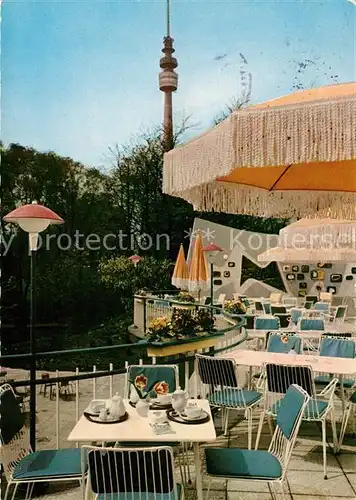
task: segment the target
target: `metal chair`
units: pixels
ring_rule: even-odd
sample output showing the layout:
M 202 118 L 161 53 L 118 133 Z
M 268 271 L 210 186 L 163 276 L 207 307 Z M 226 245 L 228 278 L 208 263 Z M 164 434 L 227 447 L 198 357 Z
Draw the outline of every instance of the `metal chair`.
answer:
M 291 323 L 295 325 L 299 324 L 298 323 L 299 318 L 301 318 L 303 313 L 303 309 L 299 308 L 292 308 L 290 311 Z
M 11 486 L 14 485 L 12 498 L 15 498 L 17 489 L 20 484 L 27 484 L 26 499 L 30 499 L 36 482 L 69 481 L 79 481 L 81 486 L 86 472 L 85 460 L 81 468 L 81 454 L 80 449 L 70 448 L 72 449 L 44 450 L 33 452 L 29 443 L 28 431 L 25 426 L 24 417 L 17 403 L 11 385 L 6 384 L 0 387 L 0 397 L 1 415 L 0 424 L 1 434 L 0 438 L 1 444 L 1 459 L 7 483 L 4 500 L 7 500 Z
M 174 474 L 173 453 L 171 448 L 166 446 L 145 448 L 118 448 L 87 446 L 82 446 L 82 461 L 84 466 L 87 457 L 88 467 L 88 478 L 83 499 L 88 500 L 95 498 L 105 500 L 184 500 L 184 489 L 175 479 Z M 86 471 L 83 467 L 83 477 Z
M 263 302 L 262 305 L 264 314 L 267 315 L 271 315 L 272 313 L 272 308 L 270 303 L 268 302 Z
M 314 305 L 314 309 L 317 311 L 321 311 L 326 314 L 329 314 L 330 308 L 330 304 L 327 302 L 316 302 Z
M 303 420 L 311 422 L 320 422 L 322 427 L 323 465 L 324 463 L 324 478 L 327 479 L 326 456 L 326 449 L 327 445 L 326 436 L 326 418 L 330 416 L 333 434 L 334 452 L 337 452 L 337 439 L 333 400 L 335 389 L 338 382 L 337 378 L 332 379 L 328 385 L 319 393 L 316 391 L 313 372 L 310 366 L 301 366 L 266 364 L 264 368 L 266 373 L 266 380 L 264 396 L 264 407 L 260 419 L 255 447 L 257 451 L 265 417 L 277 418 L 278 410 L 282 400 L 283 395 L 287 392 L 290 385 L 296 384 L 303 388 L 309 395 L 310 399 L 304 410 L 303 416 Z M 322 400 L 325 396 L 329 399 L 326 401 Z
M 47 382 L 49 383 L 42 383 L 40 389 L 39 393 L 42 394 L 43 394 L 44 398 L 46 396 L 47 388 L 49 388 L 49 395 L 50 399 L 54 399 L 52 398 L 55 397 L 55 387 L 56 387 L 55 383 L 51 382 Z M 50 374 L 48 373 L 44 373 L 41 375 L 41 379 L 44 381 L 49 380 L 50 378 Z
M 280 487 L 283 499 L 285 499 L 283 487 L 290 459 L 295 443 L 304 411 L 310 399 L 307 393 L 300 387 L 292 385 L 280 402 L 277 414 L 277 424 L 268 451 L 258 450 L 246 450 L 234 448 L 219 448 L 213 447 L 205 449 L 205 473 L 208 477 L 209 483 L 206 497 L 208 500 L 211 484 L 214 479 L 232 479 L 262 482 L 268 482 L 276 498 L 274 489 L 276 485 Z
M 151 364 L 151 365 L 129 365 L 126 372 L 124 398 L 129 399 L 133 391 L 135 391 L 130 381 L 134 381 L 137 376 L 144 376 L 147 380 L 147 387 L 151 386 L 155 382 L 166 382 L 168 385 L 168 392 L 173 393 L 179 385 L 179 373 L 177 365 L 156 365 Z M 151 395 L 154 397 L 158 396 L 152 388 Z
M 297 298 L 295 297 L 289 297 L 287 296 L 282 298 L 282 304 L 288 307 L 295 307 L 297 304 Z
M 286 314 L 287 312 L 286 307 L 284 306 L 271 305 L 271 313 L 272 315 L 279 314 Z
M 321 337 L 319 347 L 319 355 L 321 356 L 343 358 L 353 359 L 356 355 L 356 346 L 355 341 L 349 338 L 343 338 L 339 335 L 335 336 L 329 334 Z M 342 390 L 350 390 L 356 383 L 355 378 L 343 378 L 337 385 L 342 385 Z M 316 376 L 315 381 L 316 384 L 325 385 L 330 384 L 332 377 L 326 374 Z M 343 392 L 342 397 L 343 399 Z
M 300 317 L 299 321 L 297 326 L 299 331 L 324 331 L 325 329 L 325 324 L 323 319 L 319 318 L 306 318 Z
M 200 378 L 201 390 L 197 389 L 197 394 L 200 393 L 209 400 L 211 406 L 223 409 L 224 418 L 223 419 L 224 435 L 227 435 L 228 425 L 229 410 L 239 410 L 245 412 L 245 417 L 248 421 L 248 446 L 250 450 L 252 446 L 252 412 L 254 408 L 260 401 L 262 395 L 256 391 L 245 390 L 240 387 L 238 381 L 236 362 L 232 359 L 225 359 L 196 354 L 195 359 L 195 372 Z
M 306 302 L 312 302 L 313 304 L 318 301 L 318 296 L 314 295 L 307 295 L 305 298 Z

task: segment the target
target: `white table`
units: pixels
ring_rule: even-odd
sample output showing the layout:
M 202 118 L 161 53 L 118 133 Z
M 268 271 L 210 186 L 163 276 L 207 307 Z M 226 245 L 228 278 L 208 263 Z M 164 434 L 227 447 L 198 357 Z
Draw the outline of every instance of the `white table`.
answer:
M 101 424 L 91 422 L 83 415 L 72 430 L 68 437 L 68 441 L 81 442 L 110 442 L 114 441 L 123 442 L 161 442 L 163 446 L 167 442 L 193 442 L 195 463 L 196 467 L 196 482 L 197 496 L 198 500 L 203 500 L 202 478 L 200 454 L 199 449 L 199 443 L 212 442 L 216 440 L 216 434 L 213 420 L 211 414 L 209 402 L 206 400 L 196 400 L 197 404 L 210 415 L 210 419 L 208 423 L 192 425 L 182 424 L 170 421 L 171 428 L 175 433 L 160 435 L 155 435 L 150 425 L 150 419 L 140 417 L 135 409 L 129 404 L 128 400 L 124 400 L 124 404 L 129 415 L 129 419 L 124 422 L 116 424 Z
M 234 359 L 238 365 L 242 365 L 252 367 L 262 367 L 264 363 L 282 364 L 294 366 L 309 366 L 315 371 L 322 372 L 344 376 L 351 376 L 356 374 L 356 359 L 320 356 L 306 355 L 275 353 L 263 351 L 243 350 L 237 349 L 218 357 Z

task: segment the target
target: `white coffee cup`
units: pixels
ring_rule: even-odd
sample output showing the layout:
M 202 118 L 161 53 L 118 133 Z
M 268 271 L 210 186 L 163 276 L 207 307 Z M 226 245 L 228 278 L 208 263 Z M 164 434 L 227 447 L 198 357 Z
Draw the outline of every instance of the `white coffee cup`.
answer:
M 163 405 L 170 404 L 171 402 L 171 396 L 172 395 L 168 394 L 157 395 L 158 402 Z
M 194 404 L 188 404 L 185 410 L 185 414 L 186 414 L 188 418 L 196 418 L 200 416 L 201 414 L 201 408 L 197 405 L 193 403 Z

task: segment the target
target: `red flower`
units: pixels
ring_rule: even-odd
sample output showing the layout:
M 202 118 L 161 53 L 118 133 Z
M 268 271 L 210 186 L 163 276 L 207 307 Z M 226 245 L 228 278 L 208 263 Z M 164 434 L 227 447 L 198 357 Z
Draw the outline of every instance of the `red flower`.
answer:
M 155 384 L 154 389 L 157 395 L 164 395 L 169 393 L 169 385 L 167 382 L 163 381 Z
M 138 375 L 140 376 L 136 376 L 135 381 L 135 385 L 138 389 L 142 390 L 146 387 L 147 383 L 147 378 L 143 375 Z

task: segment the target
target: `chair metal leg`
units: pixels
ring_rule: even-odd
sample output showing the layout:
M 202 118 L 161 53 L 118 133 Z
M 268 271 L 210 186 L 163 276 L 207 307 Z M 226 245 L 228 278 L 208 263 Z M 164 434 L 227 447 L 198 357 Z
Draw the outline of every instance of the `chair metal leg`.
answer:
M 335 413 L 334 408 L 332 408 L 330 418 L 331 418 L 331 422 L 333 438 L 333 450 L 334 454 L 337 453 L 338 449 L 338 440 L 336 426 Z
M 281 492 L 282 500 L 285 500 L 286 497 L 285 496 L 284 487 L 283 482 L 278 483 L 280 484 L 280 488 Z
M 12 500 L 16 499 L 15 498 L 16 492 L 18 487 L 20 483 L 16 482 L 14 486 L 13 492 L 12 494 L 12 498 L 11 496 Z
M 262 412 L 260 417 L 258 429 L 256 439 L 255 446 L 255 450 L 258 450 L 259 443 L 262 430 L 265 416 L 264 412 Z
M 347 426 L 351 411 L 352 407 L 352 406 L 349 402 L 349 405 L 345 412 L 344 412 L 341 426 L 339 440 L 338 447 L 338 451 L 341 448 L 345 434 Z
M 4 500 L 8 500 L 7 499 L 11 485 L 12 485 L 11 480 L 7 485 L 5 492 L 4 499 Z
M 211 486 L 212 482 L 212 479 L 210 478 L 208 478 L 208 486 L 206 496 L 206 500 L 208 500 Z
M 271 436 L 272 438 L 274 434 L 273 424 L 271 416 L 268 416 L 268 423 L 269 429 Z
M 327 443 L 326 438 L 326 419 L 324 418 L 321 423 L 322 425 L 322 436 L 323 456 L 323 461 L 324 475 L 324 479 L 327 479 L 327 468 L 326 459 L 327 461 L 326 450 Z
M 227 436 L 228 430 L 228 424 L 229 410 L 230 409 L 226 408 L 225 424 L 224 427 L 224 436 Z
M 252 446 L 252 411 L 250 407 L 248 410 L 247 408 L 248 426 L 248 449 L 251 450 Z

